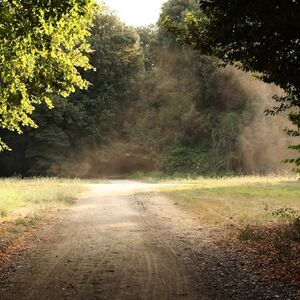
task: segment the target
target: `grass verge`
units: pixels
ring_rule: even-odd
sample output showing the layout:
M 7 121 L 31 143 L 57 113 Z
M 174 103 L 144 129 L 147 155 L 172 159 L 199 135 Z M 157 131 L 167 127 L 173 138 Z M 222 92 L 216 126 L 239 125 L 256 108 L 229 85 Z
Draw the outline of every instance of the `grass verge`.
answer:
M 182 183 L 176 186 L 169 186 L 162 188 L 161 192 L 174 199 L 176 205 L 188 211 L 199 218 L 203 224 L 207 224 L 220 231 L 220 243 L 227 244 L 234 252 L 239 248 L 244 251 L 249 251 L 257 256 L 261 264 L 261 270 L 272 280 L 277 279 L 300 285 L 300 183 L 296 177 L 287 177 L 270 176 L 266 177 L 240 177 L 216 179 L 179 180 L 171 182 Z
M 234 178 L 206 179 L 172 181 L 178 183 L 183 183 L 176 186 L 165 187 L 160 190 L 175 199 L 177 205 L 190 211 L 199 216 L 203 222 L 210 224 L 215 224 L 219 225 L 233 223 L 237 225 L 252 224 L 260 224 L 270 222 L 277 222 L 281 223 L 287 221 L 289 216 L 286 214 L 276 214 L 275 211 L 284 208 L 289 208 L 296 211 L 300 209 L 300 182 L 296 178 L 286 177 L 232 177 Z
M 20 179 L 14 178 L 12 179 L 4 179 L 0 180 L 0 222 L 29 217 L 38 217 L 41 212 L 45 211 L 61 209 L 66 207 L 73 202 L 77 194 L 84 190 L 83 185 L 77 180 L 47 179 Z
M 64 209 L 73 203 L 77 195 L 85 189 L 83 184 L 78 180 L 46 179 L 24 179 L 13 178 L 9 179 L 1 179 L 0 182 L 0 269 L 8 263 L 12 254 L 17 250 L 22 248 L 23 241 L 35 231 L 40 221 L 44 218 L 46 213 L 53 212 Z

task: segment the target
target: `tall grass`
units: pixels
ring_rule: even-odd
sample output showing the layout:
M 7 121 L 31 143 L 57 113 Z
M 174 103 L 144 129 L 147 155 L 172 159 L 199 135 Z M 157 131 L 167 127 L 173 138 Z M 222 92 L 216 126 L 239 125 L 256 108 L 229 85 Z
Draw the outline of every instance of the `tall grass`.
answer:
M 77 194 L 84 190 L 84 187 L 79 180 L 46 179 L 48 178 L 38 179 L 24 179 L 13 178 L 9 179 L 0 179 L 0 222 L 7 219 L 16 219 L 24 217 L 35 217 L 43 211 L 64 208 L 72 203 Z

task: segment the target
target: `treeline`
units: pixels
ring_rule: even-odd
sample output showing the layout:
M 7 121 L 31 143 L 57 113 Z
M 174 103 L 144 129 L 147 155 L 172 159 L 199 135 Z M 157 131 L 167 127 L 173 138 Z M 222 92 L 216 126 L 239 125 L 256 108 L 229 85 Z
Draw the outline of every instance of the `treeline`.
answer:
M 90 39 L 91 47 L 94 51 L 90 56 L 90 62 L 96 70 L 85 72 L 81 75 L 91 83 L 87 90 L 79 90 L 66 100 L 60 97 L 53 97 L 54 110 L 49 110 L 45 105 L 38 108 L 34 113 L 32 118 L 38 123 L 39 129 L 28 128 L 23 135 L 19 135 L 1 131 L 1 136 L 14 151 L 0 154 L 0 174 L 6 176 L 17 174 L 32 176 L 39 175 L 68 175 L 79 168 L 84 168 L 84 164 L 80 165 L 83 153 L 87 148 L 91 151 L 97 151 L 101 145 L 107 142 L 108 138 L 120 129 L 121 121 L 118 115 L 126 105 L 128 88 L 128 84 L 141 71 L 143 64 L 143 54 L 139 44 L 139 37 L 135 30 L 127 27 L 115 16 L 108 12 L 101 12 L 96 16 Z
M 9 176 L 17 174 L 24 176 L 60 176 L 93 177 L 104 175 L 116 175 L 140 171 L 146 172 L 161 171 L 167 174 L 223 175 L 258 172 L 262 173 L 284 169 L 279 160 L 286 158 L 284 151 L 288 142 L 281 130 L 284 126 L 280 118 L 267 120 L 263 113 L 264 106 L 270 103 L 273 89 L 256 82 L 247 75 L 232 68 L 219 69 L 217 60 L 211 57 L 201 55 L 187 46 L 178 45 L 175 36 L 164 31 L 160 19 L 157 25 L 144 28 L 131 28 L 126 26 L 113 14 L 107 11 L 97 15 L 90 39 L 91 47 L 94 51 L 90 56 L 91 64 L 95 67 L 94 71 L 82 71 L 82 75 L 90 82 L 89 89 L 82 91 L 78 91 L 65 100 L 60 97 L 53 96 L 54 109 L 49 111 L 46 106 L 41 106 L 35 111 L 33 118 L 40 127 L 36 129 L 28 129 L 20 136 L 3 130 L 0 135 L 14 151 L 0 154 L 0 176 Z M 163 7 L 163 13 L 179 20 L 184 11 L 192 8 L 194 1 L 170 0 Z M 273 150 L 281 149 L 280 153 L 266 155 L 270 146 Z M 268 143 L 260 136 L 259 131 L 267 135 Z

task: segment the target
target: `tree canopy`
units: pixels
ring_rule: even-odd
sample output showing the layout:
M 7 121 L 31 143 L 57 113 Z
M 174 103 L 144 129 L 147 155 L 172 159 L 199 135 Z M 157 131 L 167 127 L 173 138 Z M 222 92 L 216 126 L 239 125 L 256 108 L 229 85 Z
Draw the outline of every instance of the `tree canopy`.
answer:
M 95 70 L 80 70 L 80 76 L 89 82 L 89 88 L 85 90 L 78 89 L 65 100 L 61 97 L 52 97 L 52 102 L 55 108 L 50 111 L 45 104 L 40 105 L 33 113 L 32 117 L 40 127 L 36 129 L 26 128 L 23 135 L 16 138 L 16 133 L 0 132 L 7 142 L 14 150 L 10 153 L 3 153 L 0 158 L 0 162 L 2 174 L 9 174 L 16 173 L 24 175 L 72 175 L 72 167 L 76 160 L 76 173 L 79 177 L 84 171 L 82 166 L 90 156 L 82 153 L 86 150 L 88 152 L 97 152 L 99 148 L 108 139 L 108 135 L 113 136 L 115 131 L 120 130 L 120 126 L 122 110 L 126 106 L 127 98 L 126 94 L 131 81 L 143 68 L 143 53 L 140 47 L 138 35 L 135 30 L 126 26 L 113 14 L 104 9 L 95 15 L 90 35 L 87 40 L 93 50 L 88 56 L 90 64 L 94 66 Z M 66 168 L 70 173 L 64 173 Z
M 300 6 L 298 0 L 257 0 L 253 1 L 221 0 L 201 0 L 196 2 L 193 9 L 185 13 L 179 21 L 170 14 L 164 14 L 164 24 L 168 31 L 176 33 L 179 41 L 190 44 L 203 54 L 217 57 L 227 64 L 233 64 L 244 71 L 251 72 L 258 78 L 267 83 L 273 83 L 285 90 L 285 95 L 275 97 L 279 105 L 268 111 L 274 114 L 292 107 L 295 111 L 289 114 L 290 119 L 295 126 L 293 130 L 288 130 L 289 135 L 300 137 L 300 61 L 299 57 L 300 51 Z M 300 151 L 300 144 L 290 148 Z M 290 161 L 300 165 L 300 158 Z
M 84 84 L 89 83 L 88 89 L 78 89 L 66 99 L 57 92 L 50 92 L 49 96 L 55 109 L 50 110 L 44 100 L 33 112 L 31 118 L 38 124 L 39 128 L 25 127 L 23 135 L 0 128 L 0 136 L 12 147 L 13 151 L 4 151 L 0 156 L 0 176 L 11 176 L 17 174 L 24 176 L 59 176 L 92 177 L 126 174 L 138 171 L 156 171 L 169 174 L 217 176 L 237 174 L 264 173 L 288 170 L 289 166 L 283 165 L 279 162 L 288 156 L 286 147 L 289 143 L 289 137 L 284 135 L 282 131 L 286 123 L 285 114 L 274 118 L 267 118 L 262 111 L 272 100 L 274 88 L 257 81 L 247 74 L 232 67 L 218 68 L 218 60 L 214 57 L 203 55 L 189 45 L 176 43 L 176 35 L 164 30 L 162 17 L 154 26 L 138 28 L 127 27 L 116 15 L 103 8 L 94 18 L 90 32 L 85 41 L 94 50 L 86 54 L 90 65 L 94 66 L 94 70 L 77 67 L 77 75 L 85 79 Z M 164 14 L 169 15 L 179 24 L 187 12 L 197 8 L 197 0 L 168 0 L 163 7 Z
M 3 0 L 0 3 L 0 127 L 11 131 L 22 132 L 22 126 L 37 127 L 31 116 L 37 104 L 46 103 L 48 107 L 52 107 L 51 95 L 59 95 L 65 97 L 74 92 L 76 87 L 83 88 L 88 87 L 88 82 L 81 77 L 80 69 L 87 70 L 92 68 L 86 54 L 91 51 L 86 39 L 90 34 L 90 26 L 92 22 L 96 6 L 94 0 L 68 0 L 64 1 L 56 0 L 47 1 Z M 9 149 L 0 137 L 0 151 L 4 148 Z

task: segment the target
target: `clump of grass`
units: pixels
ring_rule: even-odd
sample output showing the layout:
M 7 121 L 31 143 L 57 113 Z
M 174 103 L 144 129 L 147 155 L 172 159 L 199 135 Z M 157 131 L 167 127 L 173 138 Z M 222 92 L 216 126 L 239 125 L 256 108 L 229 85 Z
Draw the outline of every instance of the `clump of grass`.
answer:
M 36 216 L 27 216 L 25 217 L 19 217 L 11 224 L 9 232 L 15 235 L 21 234 L 25 231 L 35 226 L 39 220 L 40 219 Z
M 290 207 L 284 207 L 272 211 L 271 214 L 272 216 L 277 217 L 283 220 L 283 221 L 292 222 L 300 218 L 300 211 Z
M 3 207 L 0 207 L 0 217 L 3 218 L 7 217 L 8 213 L 7 208 Z
M 25 227 L 32 226 L 37 222 L 38 218 L 36 217 L 31 217 L 21 218 L 22 217 L 18 218 L 14 221 L 14 223 L 16 226 L 20 226 Z
M 257 242 L 265 240 L 267 236 L 266 232 L 265 232 L 259 228 L 261 227 L 256 226 L 246 225 L 242 230 L 241 228 L 239 235 L 239 239 L 243 241 L 253 241 Z

